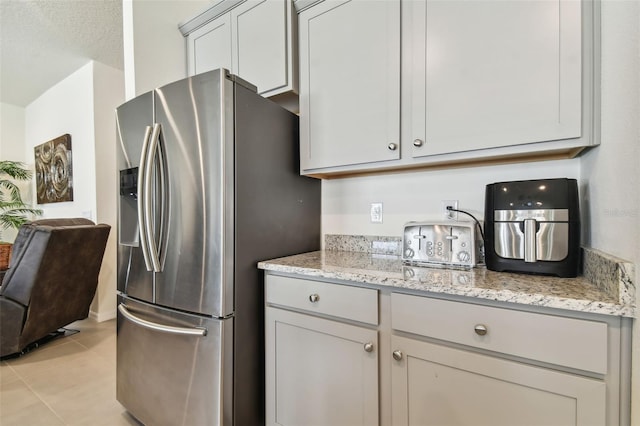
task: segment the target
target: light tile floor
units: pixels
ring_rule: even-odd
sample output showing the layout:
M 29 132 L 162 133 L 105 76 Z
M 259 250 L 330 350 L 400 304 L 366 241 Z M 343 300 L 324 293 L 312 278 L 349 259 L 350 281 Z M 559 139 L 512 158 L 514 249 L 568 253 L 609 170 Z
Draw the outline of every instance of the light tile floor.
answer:
M 79 330 L 79 333 L 54 340 L 18 358 L 2 361 L 0 367 L 0 426 L 48 426 L 71 425 L 114 426 L 139 426 L 138 422 L 125 411 L 115 398 L 116 375 L 116 320 L 99 323 L 89 319 L 72 323 L 65 328 Z

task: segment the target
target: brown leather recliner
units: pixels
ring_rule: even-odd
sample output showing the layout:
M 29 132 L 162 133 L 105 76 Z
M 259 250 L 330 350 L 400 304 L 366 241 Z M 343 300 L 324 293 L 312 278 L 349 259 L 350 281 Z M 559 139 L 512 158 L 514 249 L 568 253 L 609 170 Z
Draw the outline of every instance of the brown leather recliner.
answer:
M 23 351 L 28 345 L 77 320 L 86 318 L 98 284 L 98 277 L 110 229 L 108 224 L 95 224 L 88 219 L 76 218 L 72 219 L 45 219 L 27 223 L 20 228 L 14 244 L 11 261 L 0 288 L 0 356 L 5 356 Z

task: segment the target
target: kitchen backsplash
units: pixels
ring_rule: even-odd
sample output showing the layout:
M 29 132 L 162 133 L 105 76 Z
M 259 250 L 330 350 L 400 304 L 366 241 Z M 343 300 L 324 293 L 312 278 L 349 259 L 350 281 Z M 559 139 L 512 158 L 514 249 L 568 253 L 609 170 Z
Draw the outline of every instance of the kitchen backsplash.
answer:
M 583 274 L 590 282 L 595 283 L 598 287 L 617 298 L 621 304 L 635 304 L 635 283 L 633 282 L 635 275 L 635 269 L 633 263 L 623 260 L 594 249 L 588 248 L 583 248 Z
M 327 234 L 325 237 L 325 250 L 361 252 L 365 253 L 374 254 L 401 256 L 401 248 L 402 240 L 400 237 L 376 236 L 350 235 L 335 235 Z
M 607 254 L 595 249 L 583 247 L 582 252 L 582 274 L 592 283 L 617 299 L 623 304 L 633 304 L 635 300 L 635 285 L 633 278 L 635 273 L 634 264 Z M 325 234 L 325 250 L 359 252 L 377 255 L 401 256 L 402 242 L 401 237 L 353 235 Z

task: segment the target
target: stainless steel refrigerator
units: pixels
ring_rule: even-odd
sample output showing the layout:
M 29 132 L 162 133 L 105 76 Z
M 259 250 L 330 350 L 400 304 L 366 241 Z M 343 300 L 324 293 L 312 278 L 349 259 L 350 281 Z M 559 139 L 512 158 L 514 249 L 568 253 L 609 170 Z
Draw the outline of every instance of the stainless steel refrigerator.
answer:
M 299 176 L 297 116 L 256 94 L 255 87 L 221 69 L 163 86 L 127 102 L 117 109 L 118 165 L 120 176 L 118 264 L 117 371 L 117 399 L 135 418 L 148 425 L 252 425 L 264 422 L 264 332 L 262 275 L 255 265 L 261 260 L 318 249 L 320 242 L 320 181 Z

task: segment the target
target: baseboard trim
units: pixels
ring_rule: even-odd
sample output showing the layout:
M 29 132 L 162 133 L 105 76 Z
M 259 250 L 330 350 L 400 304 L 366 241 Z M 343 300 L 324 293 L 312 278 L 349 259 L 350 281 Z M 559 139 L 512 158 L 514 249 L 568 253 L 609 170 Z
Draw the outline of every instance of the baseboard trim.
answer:
M 90 311 L 89 316 L 89 318 L 97 322 L 102 322 L 110 320 L 116 318 L 117 314 L 115 308 L 114 310 L 107 312 L 100 312 L 98 313 L 94 311 Z

